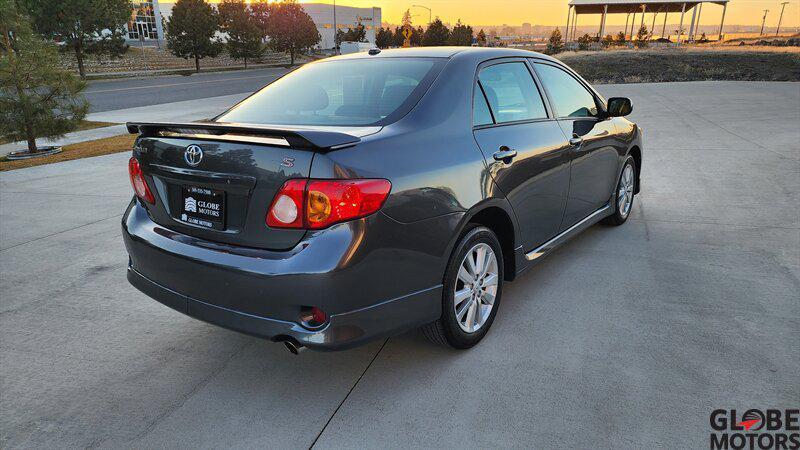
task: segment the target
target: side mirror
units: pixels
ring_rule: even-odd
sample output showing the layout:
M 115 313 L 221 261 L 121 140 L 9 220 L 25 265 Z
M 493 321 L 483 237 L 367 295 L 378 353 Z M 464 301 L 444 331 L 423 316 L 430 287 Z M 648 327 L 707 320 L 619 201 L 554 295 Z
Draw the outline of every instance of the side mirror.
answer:
M 632 104 L 630 99 L 625 97 L 613 97 L 608 100 L 607 107 L 607 112 L 609 116 L 614 117 L 621 117 L 629 115 L 632 111 Z

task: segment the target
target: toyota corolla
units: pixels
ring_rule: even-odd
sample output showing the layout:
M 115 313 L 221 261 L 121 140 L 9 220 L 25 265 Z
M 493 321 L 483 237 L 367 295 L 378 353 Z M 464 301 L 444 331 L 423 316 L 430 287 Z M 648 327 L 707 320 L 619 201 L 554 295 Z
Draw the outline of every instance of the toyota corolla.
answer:
M 597 222 L 620 226 L 627 220 L 640 185 L 642 140 L 640 128 L 623 117 L 632 112 L 631 100 L 619 97 L 606 100 L 568 66 L 548 56 L 523 50 L 445 47 L 372 51 L 312 62 L 273 82 L 214 119 L 191 123 L 128 123 L 128 131 L 139 134 L 128 164 L 134 196 L 123 217 L 123 236 L 129 256 L 128 279 L 134 286 L 159 302 L 197 319 L 285 344 L 293 353 L 303 348 L 344 349 L 420 326 L 432 341 L 460 349 L 472 347 L 486 335 L 501 305 L 502 287 L 574 235 Z

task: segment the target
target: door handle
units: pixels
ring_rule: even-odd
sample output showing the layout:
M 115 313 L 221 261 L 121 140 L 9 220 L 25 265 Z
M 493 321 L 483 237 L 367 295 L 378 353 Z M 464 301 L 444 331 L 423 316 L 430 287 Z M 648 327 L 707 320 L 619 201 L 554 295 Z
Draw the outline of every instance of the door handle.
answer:
M 584 139 L 580 136 L 576 134 L 573 134 L 573 136 L 569 141 L 570 145 L 575 146 L 580 146 L 582 144 Z
M 498 161 L 502 161 L 506 163 L 510 163 L 513 158 L 517 156 L 517 151 L 506 146 L 501 146 L 498 151 L 493 154 L 493 158 Z

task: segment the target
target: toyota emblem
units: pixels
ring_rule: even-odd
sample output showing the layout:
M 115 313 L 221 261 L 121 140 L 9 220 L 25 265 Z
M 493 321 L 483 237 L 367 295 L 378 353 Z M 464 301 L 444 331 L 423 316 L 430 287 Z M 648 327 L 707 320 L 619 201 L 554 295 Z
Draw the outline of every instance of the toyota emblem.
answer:
M 197 145 L 193 145 L 186 147 L 184 154 L 184 158 L 187 164 L 194 167 L 198 165 L 201 161 L 203 157 L 203 152 L 201 148 Z

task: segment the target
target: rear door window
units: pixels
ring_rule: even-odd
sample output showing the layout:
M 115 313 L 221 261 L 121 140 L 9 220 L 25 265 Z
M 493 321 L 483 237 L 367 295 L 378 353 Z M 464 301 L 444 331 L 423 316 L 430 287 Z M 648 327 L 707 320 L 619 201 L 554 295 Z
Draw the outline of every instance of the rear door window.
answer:
M 493 65 L 482 69 L 479 74 L 479 81 L 487 100 L 496 123 L 548 118 L 543 100 L 525 63 L 521 62 L 509 62 Z
M 535 68 L 553 106 L 558 117 L 593 117 L 597 115 L 598 111 L 594 96 L 576 79 L 565 71 L 559 68 L 545 64 L 536 63 Z

